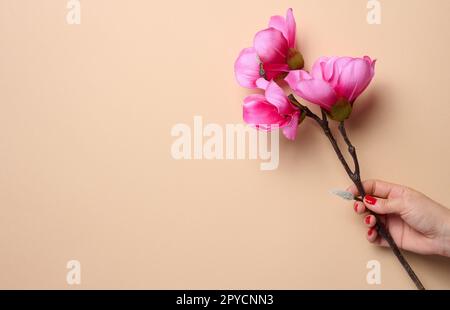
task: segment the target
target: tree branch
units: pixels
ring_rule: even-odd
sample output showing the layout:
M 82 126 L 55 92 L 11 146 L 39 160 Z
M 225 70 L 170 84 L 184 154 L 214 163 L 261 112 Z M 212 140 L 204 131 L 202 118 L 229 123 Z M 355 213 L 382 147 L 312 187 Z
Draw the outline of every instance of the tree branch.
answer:
M 290 95 L 289 98 L 292 103 L 304 112 L 306 116 L 317 122 L 322 129 L 332 145 L 334 150 L 347 173 L 350 178 L 356 186 L 362 198 L 366 196 L 365 190 L 361 180 L 360 171 L 360 167 L 356 150 L 349 138 L 346 131 L 344 122 L 339 123 L 339 130 L 348 147 L 348 150 L 354 162 L 355 171 L 351 170 L 340 149 L 337 142 L 330 129 L 328 122 L 327 114 L 325 110 L 321 108 L 322 119 L 314 113 L 307 107 L 299 103 L 293 95 Z M 379 215 L 371 211 L 369 212 L 375 216 L 377 224 L 376 225 L 376 229 L 381 238 L 386 240 L 393 252 L 416 286 L 420 290 L 425 290 L 423 285 L 401 252 L 389 231 L 383 224 Z M 361 200 L 358 197 L 357 200 Z
M 354 171 L 354 176 L 357 177 L 360 175 L 360 167 L 357 154 L 356 149 L 352 144 L 347 134 L 344 121 L 341 121 L 339 125 L 339 130 L 344 140 L 348 147 L 348 150 L 353 159 L 354 163 L 355 170 Z
M 369 211 L 376 219 L 376 229 L 378 233 L 382 238 L 386 240 L 390 247 L 393 252 L 409 276 L 419 290 L 425 290 L 425 288 L 416 274 L 398 247 L 389 231 L 382 222 L 380 216 L 373 211 Z M 365 197 L 366 193 L 363 185 L 361 180 L 360 171 L 360 167 L 357 154 L 356 149 L 351 142 L 347 134 L 345 127 L 345 123 L 341 122 L 339 125 L 339 130 L 348 147 L 349 152 L 353 159 L 355 168 L 355 172 L 353 174 L 349 174 L 349 176 L 357 187 L 361 197 Z

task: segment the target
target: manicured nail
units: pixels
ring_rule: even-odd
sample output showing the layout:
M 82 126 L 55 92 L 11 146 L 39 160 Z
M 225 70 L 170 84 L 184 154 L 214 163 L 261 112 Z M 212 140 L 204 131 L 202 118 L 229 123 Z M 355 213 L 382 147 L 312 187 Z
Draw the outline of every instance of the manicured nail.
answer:
M 358 212 L 358 204 L 356 201 L 354 204 L 354 211 L 357 212 Z
M 373 235 L 374 231 L 374 228 L 370 228 L 368 232 L 368 235 L 369 237 Z
M 377 201 L 377 199 L 376 198 L 369 195 L 367 195 L 367 197 L 366 195 L 364 199 L 365 201 L 365 202 L 371 205 L 375 205 Z
M 370 224 L 371 220 L 370 214 L 369 216 L 366 216 L 365 218 L 365 222 L 368 226 Z

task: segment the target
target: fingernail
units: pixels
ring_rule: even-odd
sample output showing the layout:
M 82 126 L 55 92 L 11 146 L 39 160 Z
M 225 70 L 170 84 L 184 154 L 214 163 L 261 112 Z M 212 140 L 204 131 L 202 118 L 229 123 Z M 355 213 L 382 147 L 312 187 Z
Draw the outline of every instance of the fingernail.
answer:
M 376 198 L 369 195 L 367 195 L 367 197 L 366 195 L 364 199 L 365 201 L 365 202 L 371 205 L 375 205 L 377 201 L 377 199 Z
M 372 229 L 369 229 L 368 234 L 369 237 L 372 236 L 373 232 L 374 232 L 374 228 L 370 228 Z
M 357 212 L 358 212 L 358 204 L 356 201 L 354 204 L 354 211 Z
M 368 226 L 370 224 L 371 220 L 370 214 L 369 216 L 366 216 L 365 218 L 365 222 Z

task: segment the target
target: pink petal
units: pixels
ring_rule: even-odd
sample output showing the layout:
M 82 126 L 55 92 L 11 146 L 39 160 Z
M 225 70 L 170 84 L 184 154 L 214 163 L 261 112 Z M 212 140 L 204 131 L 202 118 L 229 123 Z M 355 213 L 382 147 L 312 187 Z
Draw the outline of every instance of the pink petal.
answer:
M 264 125 L 273 125 L 275 124 L 281 126 L 285 125 L 286 119 L 281 116 L 278 112 L 277 107 L 267 102 L 264 96 L 256 94 L 257 95 L 250 95 L 244 99 L 243 111 L 243 115 L 244 121 L 248 124 L 258 126 L 262 125 L 264 127 Z
M 290 49 L 291 48 L 295 48 L 296 46 L 296 23 L 292 8 L 289 8 L 286 15 L 287 38 Z
M 247 48 L 242 50 L 240 54 L 235 63 L 235 74 L 237 82 L 243 87 L 250 88 L 257 88 L 256 80 L 260 78 L 260 62 L 257 55 L 255 50 L 252 48 Z
M 371 65 L 371 76 L 372 80 L 375 75 L 375 66 L 377 61 L 375 60 L 374 60 Z
M 278 15 L 276 16 L 272 16 L 270 19 L 269 24 L 269 28 L 273 28 L 281 32 L 286 39 L 287 40 L 288 40 L 288 36 L 287 29 L 286 21 L 284 17 Z
M 352 102 L 367 88 L 372 79 L 374 70 L 373 69 L 372 63 L 364 59 L 359 58 L 355 58 L 349 62 L 343 69 L 339 77 L 339 80 L 336 86 L 336 92 L 343 97 Z
M 328 110 L 337 102 L 337 97 L 335 92 L 330 85 L 326 82 L 322 80 L 316 79 L 310 80 L 304 80 L 299 82 L 294 90 L 302 98 L 320 106 Z
M 326 81 L 327 81 L 333 86 L 331 87 L 336 87 L 339 81 L 340 76 L 345 67 L 354 59 L 350 57 L 334 57 L 328 62 L 327 62 L 325 70 L 327 71 L 326 75 Z
M 270 81 L 268 81 L 264 78 L 259 78 L 256 82 L 257 87 L 261 89 L 266 90 L 267 86 L 268 88 L 269 82 Z
M 325 62 L 321 63 L 322 74 L 322 78 L 326 81 L 328 81 L 332 80 L 335 75 L 335 64 L 338 57 L 331 57 Z
M 329 58 L 327 57 L 322 57 L 317 60 L 316 61 L 313 66 L 311 72 L 312 77 L 315 79 L 324 79 L 323 74 L 323 66 L 322 68 L 323 63 L 324 63 L 328 62 Z
M 372 60 L 369 56 L 364 56 L 363 58 L 371 67 L 371 74 L 372 78 L 373 78 L 375 74 L 375 70 L 376 60 Z
M 255 36 L 254 43 L 254 47 L 259 57 L 264 64 L 268 63 L 283 64 L 286 62 L 287 53 L 288 49 L 288 44 L 286 39 L 281 32 L 273 28 L 269 28 L 258 32 Z
M 292 113 L 295 109 L 289 101 L 283 90 L 276 82 L 272 81 L 271 81 L 267 87 L 265 92 L 265 96 L 268 102 L 272 104 L 278 108 L 278 113 L 283 115 L 287 115 Z
M 281 32 L 286 39 L 288 43 L 288 48 L 295 48 L 296 40 L 296 24 L 292 9 L 291 8 L 287 10 L 286 18 L 279 16 L 272 16 L 269 23 L 269 28 L 273 28 Z
M 298 125 L 300 114 L 301 113 L 297 112 L 292 116 L 290 123 L 286 125 L 286 126 L 282 128 L 282 131 L 285 137 L 290 140 L 295 140 L 297 133 Z
M 285 79 L 286 83 L 287 82 L 291 89 L 295 90 L 296 89 L 299 82 L 305 80 L 311 80 L 312 78 L 309 74 L 309 73 L 303 70 L 294 70 L 290 72 Z
M 263 66 L 265 71 L 266 77 L 269 81 L 270 80 L 277 78 L 280 75 L 286 72 L 288 72 L 290 71 L 288 65 L 286 64 L 280 64 L 268 63 Z

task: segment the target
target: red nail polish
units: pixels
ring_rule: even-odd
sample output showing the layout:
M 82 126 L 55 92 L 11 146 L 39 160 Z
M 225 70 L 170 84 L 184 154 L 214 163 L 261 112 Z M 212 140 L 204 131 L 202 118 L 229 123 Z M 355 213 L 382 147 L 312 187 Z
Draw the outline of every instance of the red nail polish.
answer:
M 354 211 L 357 212 L 358 212 L 358 204 L 356 201 L 354 204 Z
M 368 226 L 370 224 L 371 220 L 370 214 L 369 216 L 366 216 L 365 218 L 365 222 Z
M 377 201 L 377 199 L 376 198 L 369 195 L 368 195 L 364 197 L 365 202 L 366 202 L 371 205 L 375 205 Z
M 368 235 L 369 237 L 372 236 L 373 232 L 374 232 L 374 228 L 370 228 L 368 232 Z

